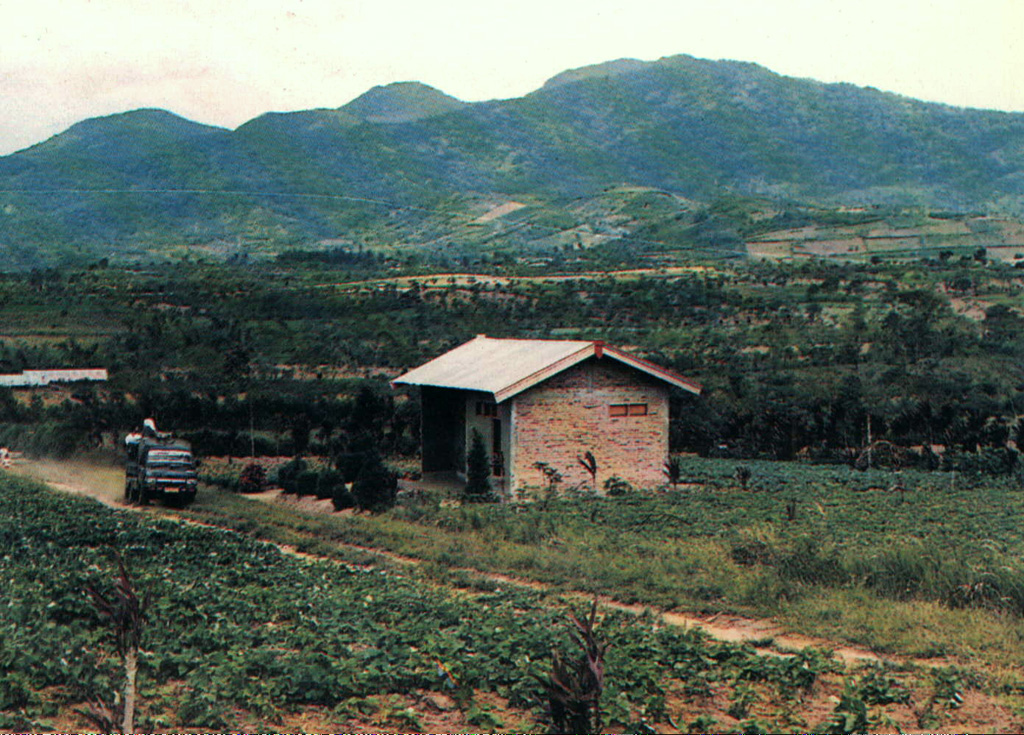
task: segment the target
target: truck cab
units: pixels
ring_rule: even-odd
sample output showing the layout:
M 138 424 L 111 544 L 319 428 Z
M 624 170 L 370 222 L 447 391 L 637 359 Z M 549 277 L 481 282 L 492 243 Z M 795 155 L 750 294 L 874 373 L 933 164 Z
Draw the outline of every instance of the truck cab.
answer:
M 198 482 L 195 461 L 189 444 L 168 435 L 155 434 L 155 436 L 131 435 L 125 440 L 127 451 L 125 497 L 129 503 L 145 504 L 154 499 L 160 499 L 169 504 L 184 506 L 194 501 Z

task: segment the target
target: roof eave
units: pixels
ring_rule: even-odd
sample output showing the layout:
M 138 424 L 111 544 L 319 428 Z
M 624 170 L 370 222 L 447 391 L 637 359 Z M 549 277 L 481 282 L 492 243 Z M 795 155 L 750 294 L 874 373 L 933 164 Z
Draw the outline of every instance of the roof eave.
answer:
M 484 396 L 490 396 L 492 401 L 499 402 L 496 394 L 490 391 L 479 388 L 470 388 L 463 386 L 445 385 L 437 383 L 410 381 L 404 380 L 400 377 L 389 382 L 392 388 L 398 385 L 408 386 L 435 388 L 450 390 L 456 390 L 461 392 L 482 394 Z
M 604 345 L 603 354 L 622 363 L 647 374 L 655 378 L 699 396 L 703 389 L 701 385 L 673 372 L 647 361 L 624 352 L 614 347 Z

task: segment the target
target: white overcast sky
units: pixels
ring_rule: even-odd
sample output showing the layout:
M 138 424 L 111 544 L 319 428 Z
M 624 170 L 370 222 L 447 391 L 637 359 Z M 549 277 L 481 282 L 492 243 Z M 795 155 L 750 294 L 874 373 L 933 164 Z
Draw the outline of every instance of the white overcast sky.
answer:
M 0 155 L 34 144 L 82 119 L 144 107 L 161 107 L 199 122 L 234 127 L 264 112 L 341 106 L 374 85 L 416 79 L 468 101 L 522 96 L 565 69 L 626 57 L 648 60 L 683 53 L 704 58 L 752 61 L 786 75 L 847 82 L 960 106 L 1024 111 L 1024 0 L 569 0 L 20 0 L 0 0 Z

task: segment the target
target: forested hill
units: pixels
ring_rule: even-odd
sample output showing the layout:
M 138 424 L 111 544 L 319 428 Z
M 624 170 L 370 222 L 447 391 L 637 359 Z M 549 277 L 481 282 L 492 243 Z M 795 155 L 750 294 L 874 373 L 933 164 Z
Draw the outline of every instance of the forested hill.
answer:
M 958 109 L 848 85 L 787 78 L 751 64 L 677 56 L 650 63 L 626 60 L 565 72 L 523 98 L 467 104 L 417 82 L 377 87 L 342 108 L 262 115 L 233 131 L 193 123 L 160 110 L 141 110 L 83 122 L 44 143 L 0 159 L 0 257 L 17 264 L 37 256 L 178 245 L 216 247 L 271 241 L 287 244 L 344 237 L 418 208 L 464 215 L 470 201 L 514 199 L 557 204 L 622 185 L 652 187 L 704 202 L 726 192 L 829 204 L 901 204 L 961 211 L 1024 213 L 1024 114 Z

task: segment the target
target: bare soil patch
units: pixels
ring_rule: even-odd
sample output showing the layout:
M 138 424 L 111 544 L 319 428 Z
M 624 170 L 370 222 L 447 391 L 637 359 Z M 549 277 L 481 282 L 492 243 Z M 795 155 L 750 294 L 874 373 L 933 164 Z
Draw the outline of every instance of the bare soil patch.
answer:
M 16 474 L 42 481 L 57 489 L 74 494 L 91 497 L 106 505 L 116 507 L 127 507 L 124 501 L 124 468 L 118 465 L 107 465 L 75 460 L 62 461 L 19 458 L 12 463 L 11 471 Z

